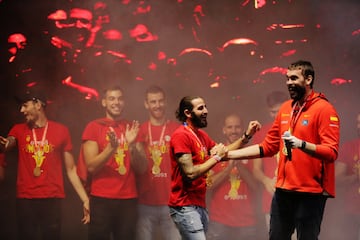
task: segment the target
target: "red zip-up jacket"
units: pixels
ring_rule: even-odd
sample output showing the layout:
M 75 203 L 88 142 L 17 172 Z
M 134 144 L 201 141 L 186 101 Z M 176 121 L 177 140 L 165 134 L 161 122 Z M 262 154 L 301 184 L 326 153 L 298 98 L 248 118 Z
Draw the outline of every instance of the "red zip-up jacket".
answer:
M 279 151 L 280 155 L 276 187 L 285 190 L 306 193 L 323 194 L 331 197 L 335 197 L 335 176 L 334 163 L 338 154 L 340 125 L 340 121 L 337 113 L 335 109 L 328 101 L 323 94 L 317 93 L 312 93 L 309 97 L 296 122 L 292 129 L 292 135 L 300 139 L 310 143 L 316 144 L 316 150 L 314 154 L 310 155 L 297 148 L 292 149 L 292 159 L 289 161 L 283 151 L 284 147 L 284 142 L 281 138 L 282 134 L 290 129 L 290 124 L 294 102 L 291 100 L 287 101 L 282 105 L 274 122 L 263 142 L 259 145 L 263 146 L 264 156 L 272 156 Z

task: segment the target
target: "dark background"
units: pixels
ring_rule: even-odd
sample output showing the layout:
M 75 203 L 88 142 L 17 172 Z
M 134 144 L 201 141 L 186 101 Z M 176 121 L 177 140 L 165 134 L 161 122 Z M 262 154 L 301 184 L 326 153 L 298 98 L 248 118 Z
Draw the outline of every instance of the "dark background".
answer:
M 188 95 L 200 95 L 204 97 L 209 109 L 209 125 L 206 131 L 217 140 L 221 140 L 221 128 L 224 114 L 237 111 L 246 122 L 255 118 L 265 123 L 270 120 L 266 111 L 265 98 L 270 91 L 277 90 L 286 91 L 284 75 L 275 71 L 261 75 L 262 71 L 273 67 L 286 68 L 291 62 L 301 59 L 313 62 L 316 74 L 314 89 L 323 92 L 336 107 L 341 118 L 341 141 L 355 138 L 355 117 L 359 110 L 360 74 L 359 66 L 360 4 L 355 0 L 323 0 L 319 1 L 299 0 L 266 1 L 266 6 L 256 9 L 253 1 L 221 0 L 161 0 L 147 1 L 103 0 L 107 7 L 102 12 L 111 19 L 101 30 L 118 29 L 122 34 L 122 40 L 111 42 L 101 38 L 101 32 L 92 47 L 83 49 L 73 64 L 70 60 L 65 63 L 60 49 L 54 47 L 50 42 L 52 36 L 56 35 L 71 39 L 75 38 L 76 32 L 56 30 L 54 23 L 46 17 L 58 9 L 68 10 L 75 7 L 86 8 L 93 12 L 96 1 L 2 0 L 0 4 L 0 14 L 2 21 L 0 32 L 0 78 L 1 84 L 0 103 L 0 134 L 4 136 L 15 122 L 23 121 L 14 99 L 16 92 L 27 87 L 31 81 L 44 88 L 50 99 L 48 113 L 51 118 L 67 125 L 73 137 L 74 155 L 78 155 L 81 134 L 87 122 L 104 114 L 95 98 L 87 99 L 85 94 L 62 84 L 62 80 L 69 75 L 74 76 L 74 82 L 100 91 L 101 87 L 108 82 L 114 81 L 123 87 L 126 98 L 125 118 L 144 121 L 148 115 L 143 106 L 144 89 L 151 84 L 158 84 L 166 90 L 169 104 L 168 109 L 169 117 L 173 118 L 176 107 L 181 97 Z M 0 239 L 13 239 L 16 234 L 14 205 L 16 172 L 16 152 L 7 155 L 6 179 L 0 186 Z M 86 227 L 81 225 L 81 203 L 66 181 L 67 198 L 64 203 L 64 227 L 63 239 L 85 239 Z M 11 64 L 8 60 L 8 36 L 13 33 L 23 33 L 27 38 L 27 46 Z M 145 24 L 150 32 L 158 37 L 157 41 L 140 42 L 131 37 L 129 31 L 137 24 Z M 113 60 L 113 56 L 106 55 L 96 56 L 97 51 L 105 52 L 110 49 L 125 53 L 131 64 Z M 249 38 L 257 44 L 231 44 L 222 50 L 223 43 L 235 38 Z M 194 51 L 181 55 L 182 50 L 190 48 L 205 50 L 209 53 Z M 302 24 L 299 28 L 281 28 L 280 24 L 287 25 Z M 156 57 L 159 51 L 166 53 L 166 57 L 163 61 Z M 156 64 L 156 70 L 148 69 L 150 63 Z M 333 79 L 345 80 L 340 84 L 334 84 Z M 151 9 L 142 14 L 139 9 Z M 211 87 L 215 82 L 219 87 Z M 271 31 L 270 26 L 275 26 Z

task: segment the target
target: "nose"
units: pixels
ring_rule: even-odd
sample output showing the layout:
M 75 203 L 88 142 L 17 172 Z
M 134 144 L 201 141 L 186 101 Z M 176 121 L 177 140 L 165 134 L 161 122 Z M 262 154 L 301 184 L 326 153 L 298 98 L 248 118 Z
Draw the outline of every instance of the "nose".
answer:
M 207 114 L 208 112 L 207 106 L 206 108 L 205 106 L 203 112 Z

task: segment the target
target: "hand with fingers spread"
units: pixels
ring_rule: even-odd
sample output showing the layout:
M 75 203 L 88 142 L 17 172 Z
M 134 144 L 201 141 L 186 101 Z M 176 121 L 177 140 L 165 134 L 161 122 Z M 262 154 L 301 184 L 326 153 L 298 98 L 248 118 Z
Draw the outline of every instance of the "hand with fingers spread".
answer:
M 126 127 L 125 136 L 126 140 L 129 144 L 133 142 L 136 138 L 139 131 L 139 122 L 135 120 L 134 120 L 131 125 L 127 124 Z

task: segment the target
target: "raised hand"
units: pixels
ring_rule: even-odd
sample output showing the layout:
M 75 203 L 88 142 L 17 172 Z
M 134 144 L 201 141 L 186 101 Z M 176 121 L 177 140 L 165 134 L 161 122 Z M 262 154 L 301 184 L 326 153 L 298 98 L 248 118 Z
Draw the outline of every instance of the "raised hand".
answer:
M 111 144 L 111 147 L 116 148 L 118 146 L 119 142 L 115 132 L 113 130 L 109 130 L 107 134 L 109 139 L 109 143 Z
M 126 140 L 129 144 L 133 142 L 136 138 L 139 131 L 139 125 L 140 125 L 138 121 L 134 120 L 131 125 L 127 124 L 126 126 L 125 137 Z
M 261 125 L 258 121 L 254 120 L 252 121 L 250 121 L 247 129 L 245 133 L 247 133 L 245 134 L 251 138 L 255 133 L 261 129 Z

